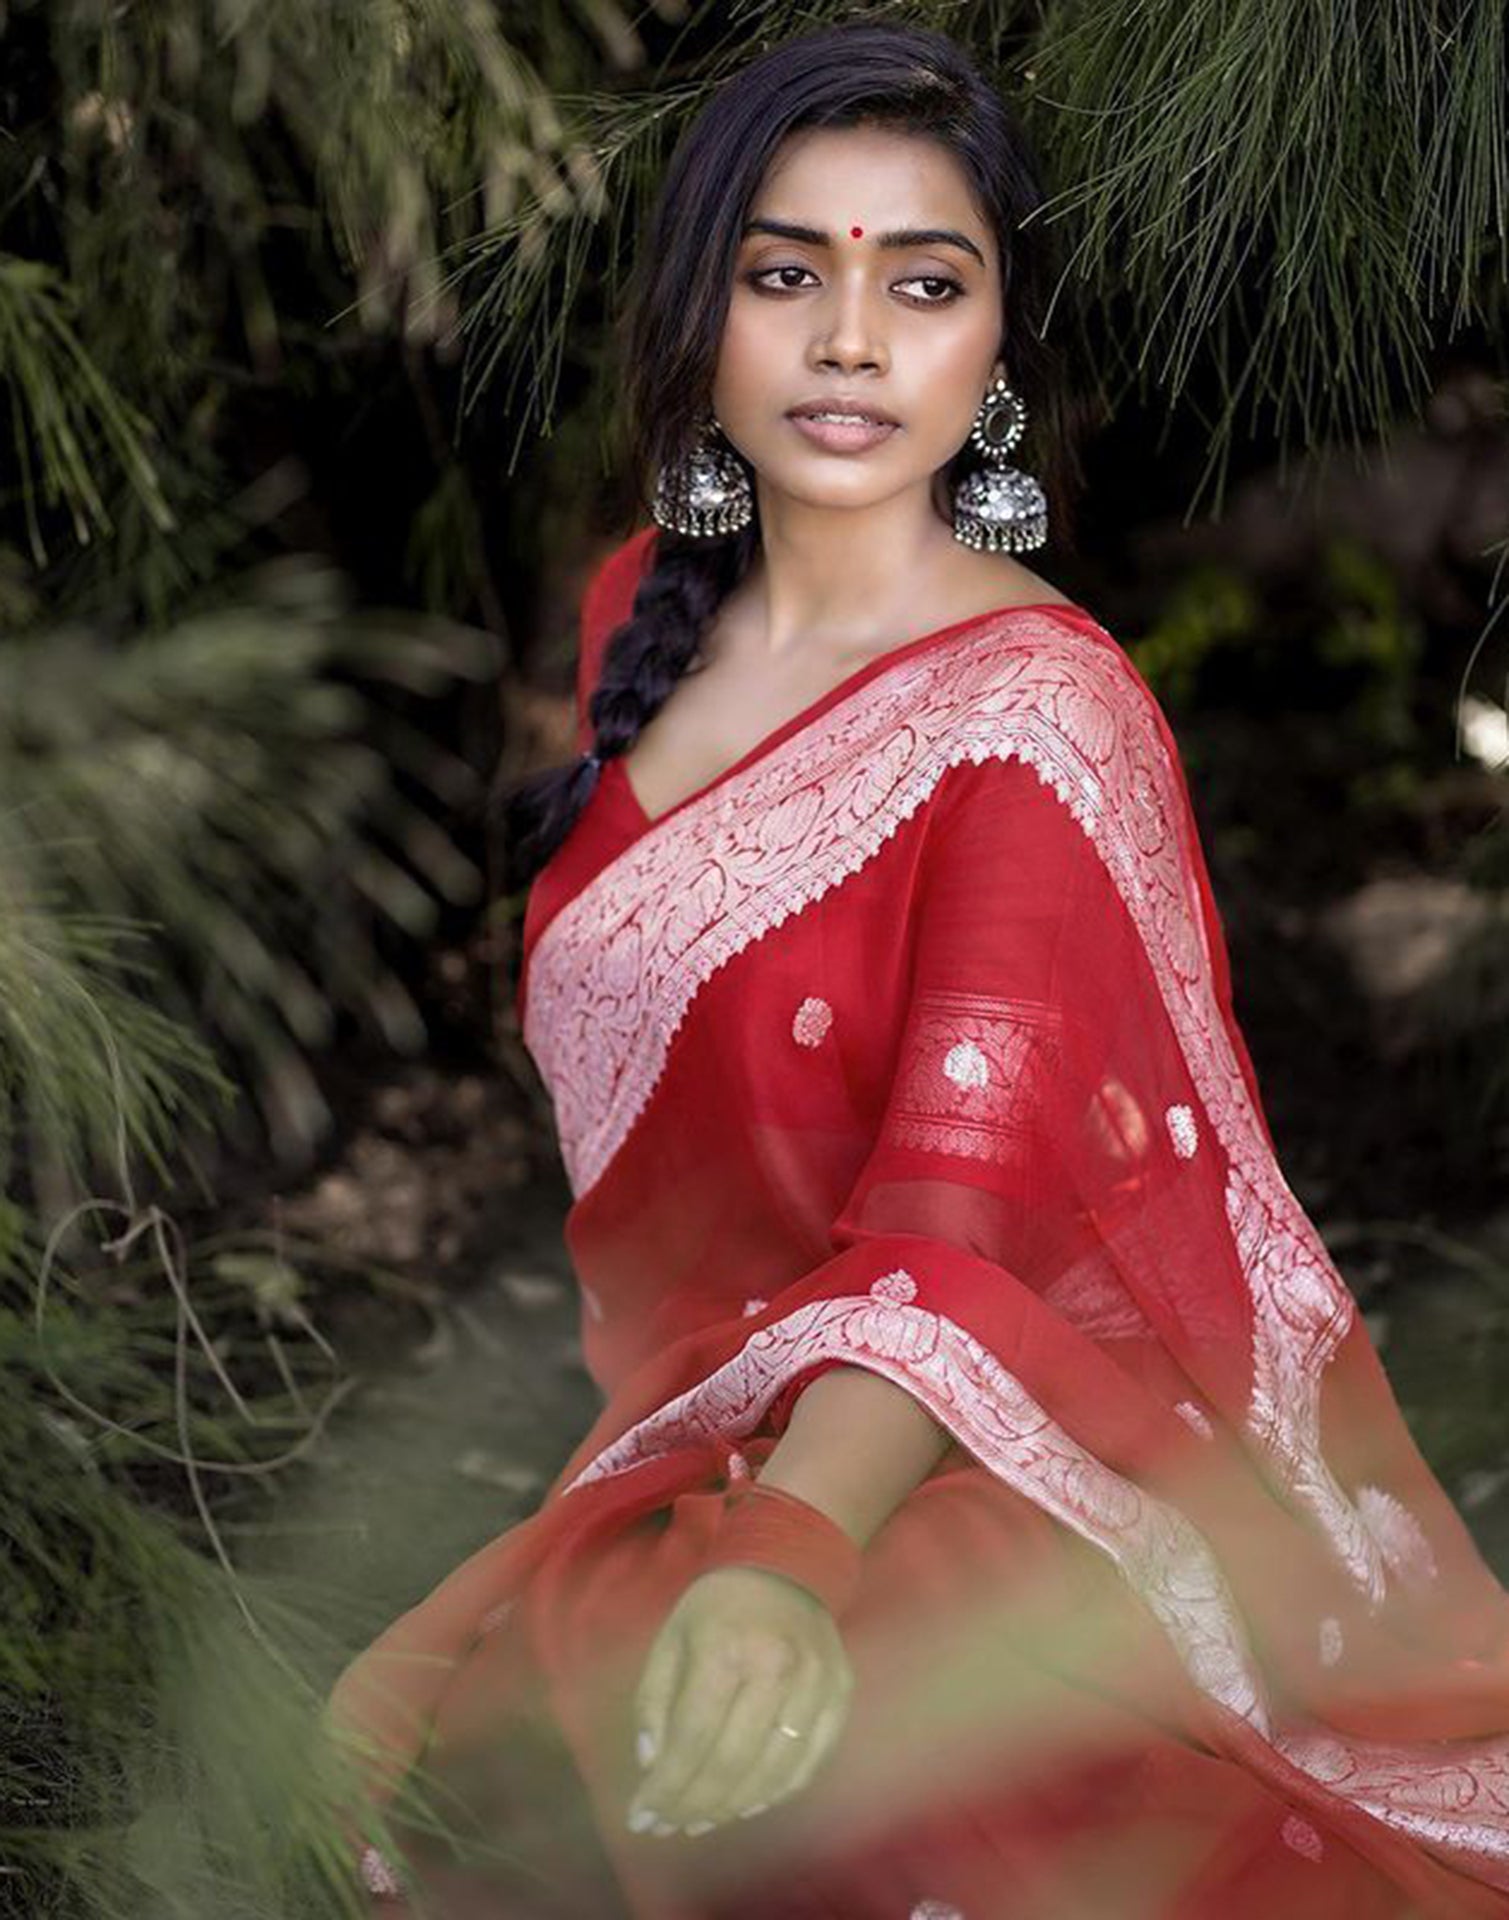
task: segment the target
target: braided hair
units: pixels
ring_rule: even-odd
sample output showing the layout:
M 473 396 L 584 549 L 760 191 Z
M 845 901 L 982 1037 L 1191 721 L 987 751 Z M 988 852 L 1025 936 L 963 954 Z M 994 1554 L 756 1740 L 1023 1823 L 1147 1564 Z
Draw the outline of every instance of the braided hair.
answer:
M 865 125 L 930 137 L 951 150 L 997 237 L 1012 344 L 1012 381 L 1043 430 L 1035 464 L 1059 535 L 1068 523 L 1075 478 L 1069 402 L 1058 349 L 1042 337 L 1054 275 L 1045 223 L 1022 224 L 1044 198 L 1034 157 L 1012 113 L 955 40 L 929 29 L 850 23 L 780 41 L 721 86 L 688 129 L 672 156 L 634 272 L 620 346 L 631 466 L 641 507 L 647 507 L 657 473 L 686 459 L 707 416 L 742 223 L 779 144 L 797 128 Z M 745 529 L 716 539 L 660 532 L 628 617 L 607 637 L 599 681 L 589 700 L 592 748 L 575 760 L 525 779 L 499 796 L 509 886 L 526 887 L 566 837 L 590 796 L 605 760 L 626 754 L 693 662 L 723 600 L 746 573 L 759 548 L 758 509 Z M 948 494 L 972 462 L 967 444 L 937 478 L 935 506 L 946 518 Z
M 640 580 L 628 619 L 614 630 L 603 650 L 601 670 L 587 708 L 594 736 L 591 749 L 563 767 L 551 768 L 516 787 L 506 806 L 505 833 L 510 887 L 525 887 L 564 839 L 594 789 L 602 764 L 628 751 L 691 664 L 720 604 L 747 568 L 759 545 L 754 522 L 736 534 L 710 541 L 660 530 L 653 543 L 653 563 Z

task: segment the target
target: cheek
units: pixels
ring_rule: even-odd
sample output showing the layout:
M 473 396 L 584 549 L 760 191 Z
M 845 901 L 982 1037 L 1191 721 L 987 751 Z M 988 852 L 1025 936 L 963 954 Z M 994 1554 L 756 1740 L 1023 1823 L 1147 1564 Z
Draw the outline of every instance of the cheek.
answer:
M 998 330 L 983 322 L 978 312 L 961 311 L 938 319 L 932 326 L 917 327 L 907 344 L 916 372 L 953 405 L 973 404 L 973 396 L 983 391 L 996 356 Z
M 716 379 L 720 388 L 731 394 L 756 395 L 769 386 L 772 373 L 771 347 L 779 327 L 748 298 L 735 294 L 729 305 L 721 339 Z
M 932 432 L 952 449 L 964 440 L 973 425 L 979 401 L 988 384 L 997 355 L 998 331 L 971 317 L 956 328 L 940 326 L 930 331 L 916 346 L 917 381 L 908 384 L 930 396 L 926 410 Z

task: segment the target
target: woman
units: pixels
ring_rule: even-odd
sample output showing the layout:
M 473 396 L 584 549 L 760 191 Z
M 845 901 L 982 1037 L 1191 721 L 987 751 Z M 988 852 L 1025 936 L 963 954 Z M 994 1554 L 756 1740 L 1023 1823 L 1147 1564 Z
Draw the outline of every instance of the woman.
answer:
M 1279 1170 L 1231 1000 L 1225 948 L 1172 735 L 1126 655 L 1089 613 L 1020 561 L 1063 507 L 1064 409 L 1040 328 L 1048 285 L 1033 165 L 1002 103 L 944 37 L 862 24 L 788 41 L 751 63 L 704 111 L 672 161 L 630 312 L 629 393 L 655 519 L 604 563 L 584 602 L 577 763 L 523 785 L 509 819 L 529 897 L 518 1003 L 525 1039 L 551 1091 L 574 1198 L 565 1233 L 582 1289 L 584 1354 L 607 1404 L 534 1515 L 470 1559 L 346 1670 L 332 1720 L 361 1743 L 374 1807 L 422 1778 L 494 1842 L 495 1867 L 410 1856 L 420 1884 L 451 1913 L 954 1920 L 1509 1914 L 1509 1602 L 1408 1435 L 1352 1299 Z M 1047 487 L 1004 463 L 1029 411 L 1046 429 Z M 393 1863 L 369 1847 L 367 1884 L 398 1897 Z

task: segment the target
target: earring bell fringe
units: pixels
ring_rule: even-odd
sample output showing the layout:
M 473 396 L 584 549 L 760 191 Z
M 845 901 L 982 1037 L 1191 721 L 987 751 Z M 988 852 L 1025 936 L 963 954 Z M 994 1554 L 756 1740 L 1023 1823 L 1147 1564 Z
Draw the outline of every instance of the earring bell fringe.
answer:
M 953 531 L 956 539 L 975 550 L 1021 552 L 1042 546 L 1047 540 L 1048 504 L 1042 488 L 1035 476 L 1011 467 L 981 470 L 964 478 L 953 495 Z
M 753 490 L 746 470 L 734 452 L 709 444 L 705 434 L 717 427 L 713 420 L 704 431 L 704 439 L 681 461 L 669 464 L 657 477 L 651 504 L 652 515 L 659 526 L 691 537 L 716 539 L 741 530 L 751 522 L 754 509 Z
M 987 465 L 965 477 L 953 491 L 953 533 L 961 543 L 975 550 L 1021 552 L 1040 546 L 1047 540 L 1048 504 L 1043 488 L 1034 476 L 1005 462 L 1026 428 L 1025 402 L 997 375 L 981 403 L 968 442 L 983 454 Z

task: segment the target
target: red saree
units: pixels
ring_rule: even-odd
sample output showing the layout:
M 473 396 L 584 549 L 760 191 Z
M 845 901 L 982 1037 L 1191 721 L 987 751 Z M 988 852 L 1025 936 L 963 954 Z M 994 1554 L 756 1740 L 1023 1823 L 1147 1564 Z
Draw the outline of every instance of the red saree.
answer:
M 1078 606 L 1003 608 L 878 655 L 657 821 L 645 817 L 617 760 L 529 895 L 519 1005 L 525 1041 L 551 1093 L 574 1200 L 564 1232 L 581 1288 L 583 1351 L 607 1404 L 534 1515 L 477 1553 L 346 1670 L 334 1716 L 373 1742 L 370 1792 L 386 1798 L 417 1760 L 435 1768 L 505 1733 L 515 1703 L 535 1701 L 568 1746 L 624 1904 L 636 1920 L 743 1920 L 758 1915 L 974 1920 L 1100 1914 L 1163 1920 L 1509 1914 L 1509 1600 L 1412 1442 L 1350 1294 L 1277 1166 L 1250 1060 L 1232 1013 L 1226 952 L 1173 735 L 1126 653 Z M 859 1597 L 841 1625 L 859 1682 L 844 1739 L 803 1795 L 698 1838 L 630 1834 L 633 1687 L 649 1643 L 716 1532 L 722 1489 L 764 1461 L 803 1386 L 829 1365 L 868 1367 L 912 1393 L 957 1443 L 869 1544 Z M 584 605 L 579 718 L 608 632 L 626 616 L 651 533 L 609 558 Z

